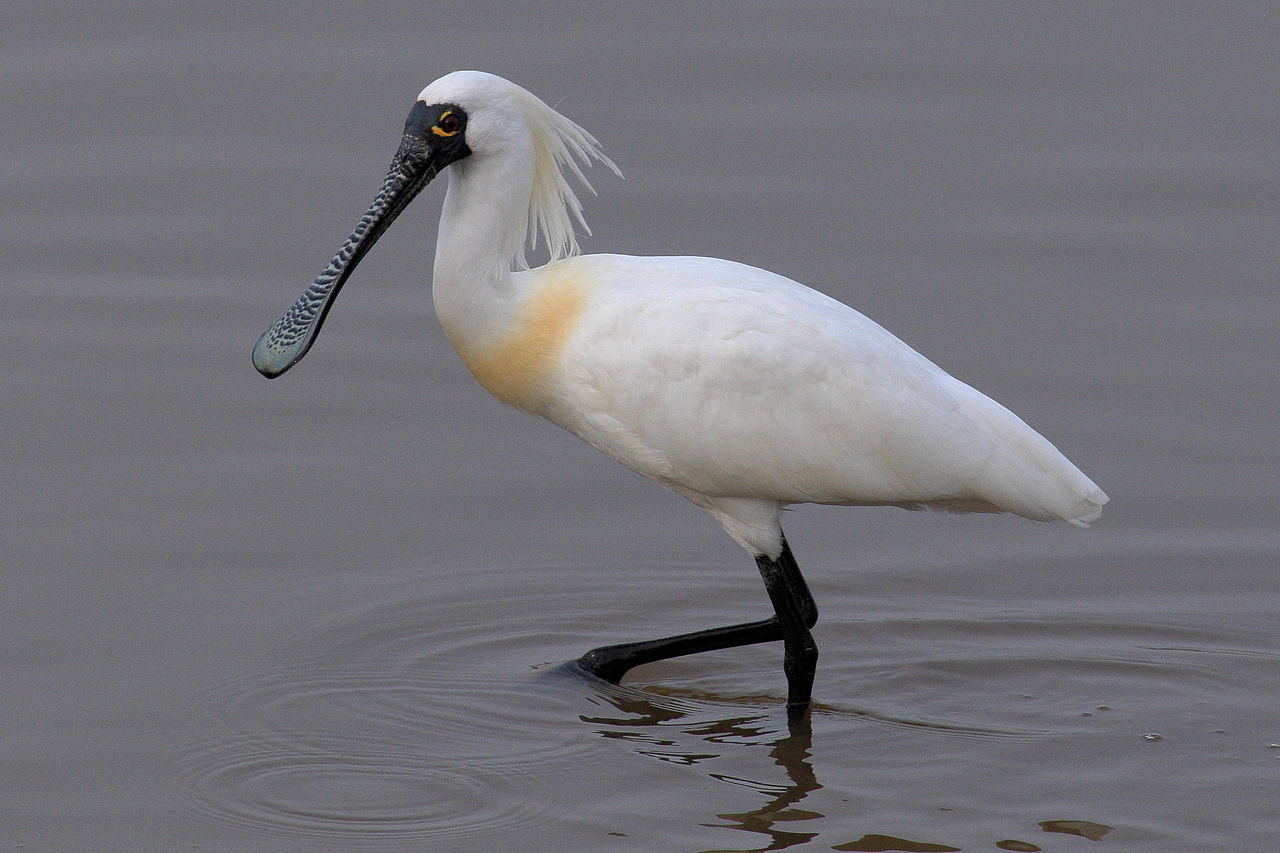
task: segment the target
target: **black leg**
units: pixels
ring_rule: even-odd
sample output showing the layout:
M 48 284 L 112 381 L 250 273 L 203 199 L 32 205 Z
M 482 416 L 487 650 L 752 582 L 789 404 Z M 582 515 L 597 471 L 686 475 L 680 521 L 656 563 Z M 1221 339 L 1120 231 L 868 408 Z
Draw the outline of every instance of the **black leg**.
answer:
M 809 706 L 818 652 L 809 630 L 816 620 L 816 609 L 793 558 L 788 569 L 784 553 L 777 561 L 764 557 L 757 557 L 757 563 L 775 612 L 784 644 L 784 669 L 788 684 L 788 710 L 792 715 L 802 712 Z
M 784 536 L 783 541 L 783 550 L 778 560 L 782 569 L 782 574 L 785 579 L 793 598 L 798 602 L 805 627 L 811 629 L 816 623 L 818 619 L 818 611 L 814 600 L 801 573 L 793 554 Z
M 578 659 L 578 664 L 597 677 L 617 683 L 629 669 L 642 664 L 690 654 L 779 640 L 784 641 L 784 669 L 788 682 L 788 710 L 793 714 L 803 711 L 809 704 L 818 651 L 809 630 L 817 621 L 817 608 L 784 537 L 782 554 L 775 560 L 763 556 L 757 557 L 757 564 L 776 614 L 767 619 L 651 640 L 600 647 L 589 651 Z

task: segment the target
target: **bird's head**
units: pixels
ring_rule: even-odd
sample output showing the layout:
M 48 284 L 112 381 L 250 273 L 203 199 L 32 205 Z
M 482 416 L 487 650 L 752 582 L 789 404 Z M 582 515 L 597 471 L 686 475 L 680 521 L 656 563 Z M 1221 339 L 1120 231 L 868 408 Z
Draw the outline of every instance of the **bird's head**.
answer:
M 566 166 L 589 189 L 578 162 L 601 161 L 616 173 L 616 167 L 601 152 L 595 139 L 526 90 L 496 75 L 473 71 L 457 71 L 440 78 L 421 91 L 406 120 L 401 140 L 382 186 L 365 215 L 325 269 L 259 339 L 252 354 L 256 369 L 269 379 L 280 375 L 299 361 L 311 347 L 335 297 L 361 259 L 408 204 L 440 172 L 453 163 L 495 155 L 518 156 L 526 159 L 532 177 L 527 208 L 527 229 L 530 243 L 541 234 L 553 260 L 577 253 L 574 224 L 586 230 L 579 201 L 560 170 Z M 527 267 L 522 243 L 512 260 L 517 269 Z

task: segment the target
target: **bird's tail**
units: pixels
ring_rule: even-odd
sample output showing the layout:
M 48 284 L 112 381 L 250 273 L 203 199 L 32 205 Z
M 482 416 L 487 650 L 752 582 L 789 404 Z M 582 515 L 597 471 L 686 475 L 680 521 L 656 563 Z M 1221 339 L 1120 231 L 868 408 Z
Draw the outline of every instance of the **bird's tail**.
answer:
M 995 408 L 984 407 L 988 422 L 1002 440 L 983 477 L 985 489 L 1002 509 L 1031 519 L 1048 521 L 1063 520 L 1080 527 L 1086 527 L 1101 516 L 1103 506 L 1109 501 L 1108 496 L 1050 442 L 1003 406 L 995 403 Z

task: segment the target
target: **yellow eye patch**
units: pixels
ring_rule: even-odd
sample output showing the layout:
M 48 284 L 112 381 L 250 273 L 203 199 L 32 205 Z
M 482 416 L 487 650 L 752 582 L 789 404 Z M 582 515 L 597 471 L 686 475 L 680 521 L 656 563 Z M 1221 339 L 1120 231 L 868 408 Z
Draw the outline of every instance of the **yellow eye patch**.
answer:
M 461 123 L 452 110 L 443 113 L 438 121 L 430 130 L 434 135 L 447 138 L 455 135 L 460 131 Z

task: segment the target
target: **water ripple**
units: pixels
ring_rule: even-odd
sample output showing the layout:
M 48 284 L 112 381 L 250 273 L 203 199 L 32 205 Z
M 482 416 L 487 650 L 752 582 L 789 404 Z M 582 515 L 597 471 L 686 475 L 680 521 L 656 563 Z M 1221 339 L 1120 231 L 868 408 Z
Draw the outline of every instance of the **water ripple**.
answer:
M 720 817 L 778 838 L 777 814 L 818 793 L 808 722 L 799 728 L 786 720 L 779 649 L 761 647 L 650 665 L 617 686 L 588 676 L 564 660 L 592 645 L 647 634 L 641 613 L 678 613 L 681 622 L 713 624 L 757 602 L 738 591 L 726 605 L 715 594 L 726 579 L 682 566 L 655 570 L 659 581 L 639 595 L 639 607 L 613 600 L 607 580 L 603 594 L 579 580 L 591 570 L 559 568 L 559 582 L 530 589 L 507 581 L 479 591 L 442 584 L 428 596 L 415 584 L 386 585 L 381 593 L 312 615 L 280 645 L 280 656 L 206 689 L 204 714 L 192 722 L 194 744 L 172 756 L 171 770 L 180 807 L 224 824 L 310 837 L 364 834 L 415 839 L 508 838 L 557 819 L 558 778 L 576 777 L 597 759 L 618 760 L 618 749 L 664 765 L 694 768 L 720 784 L 753 789 L 766 801 L 754 811 Z M 1162 700 L 1231 695 L 1280 656 L 1249 644 L 1205 616 L 1171 613 L 1157 620 L 1116 613 L 1056 614 L 923 609 L 856 621 L 831 618 L 822 624 L 824 657 L 812 720 L 878 725 L 905 751 L 928 749 L 923 738 L 951 738 L 958 749 L 966 742 L 1068 741 L 1079 734 L 1152 729 L 1135 711 Z M 756 779 L 760 754 L 769 756 L 774 779 Z M 491 618 L 479 622 L 472 600 L 479 598 Z M 1201 710 L 1207 724 L 1222 726 L 1212 708 Z
M 172 756 L 171 768 L 178 805 L 211 820 L 276 832 L 316 836 L 353 833 L 424 839 L 507 833 L 542 821 L 548 808 L 533 798 L 550 769 L 578 763 L 599 741 L 584 739 L 575 715 L 582 692 L 554 689 L 528 667 L 511 667 L 482 647 L 494 640 L 474 626 L 431 626 L 426 599 L 391 596 L 317 619 L 295 664 L 260 668 L 206 688 L 198 742 Z
M 183 757 L 177 778 L 191 793 L 190 804 L 196 812 L 210 818 L 263 829 L 306 835 L 353 833 L 415 838 L 458 837 L 536 822 L 544 814 L 525 794 L 531 773 L 477 763 L 446 762 L 420 751 L 407 751 L 402 742 L 347 738 L 339 745 L 318 737 L 309 743 L 281 736 L 262 735 L 217 739 L 190 749 Z

